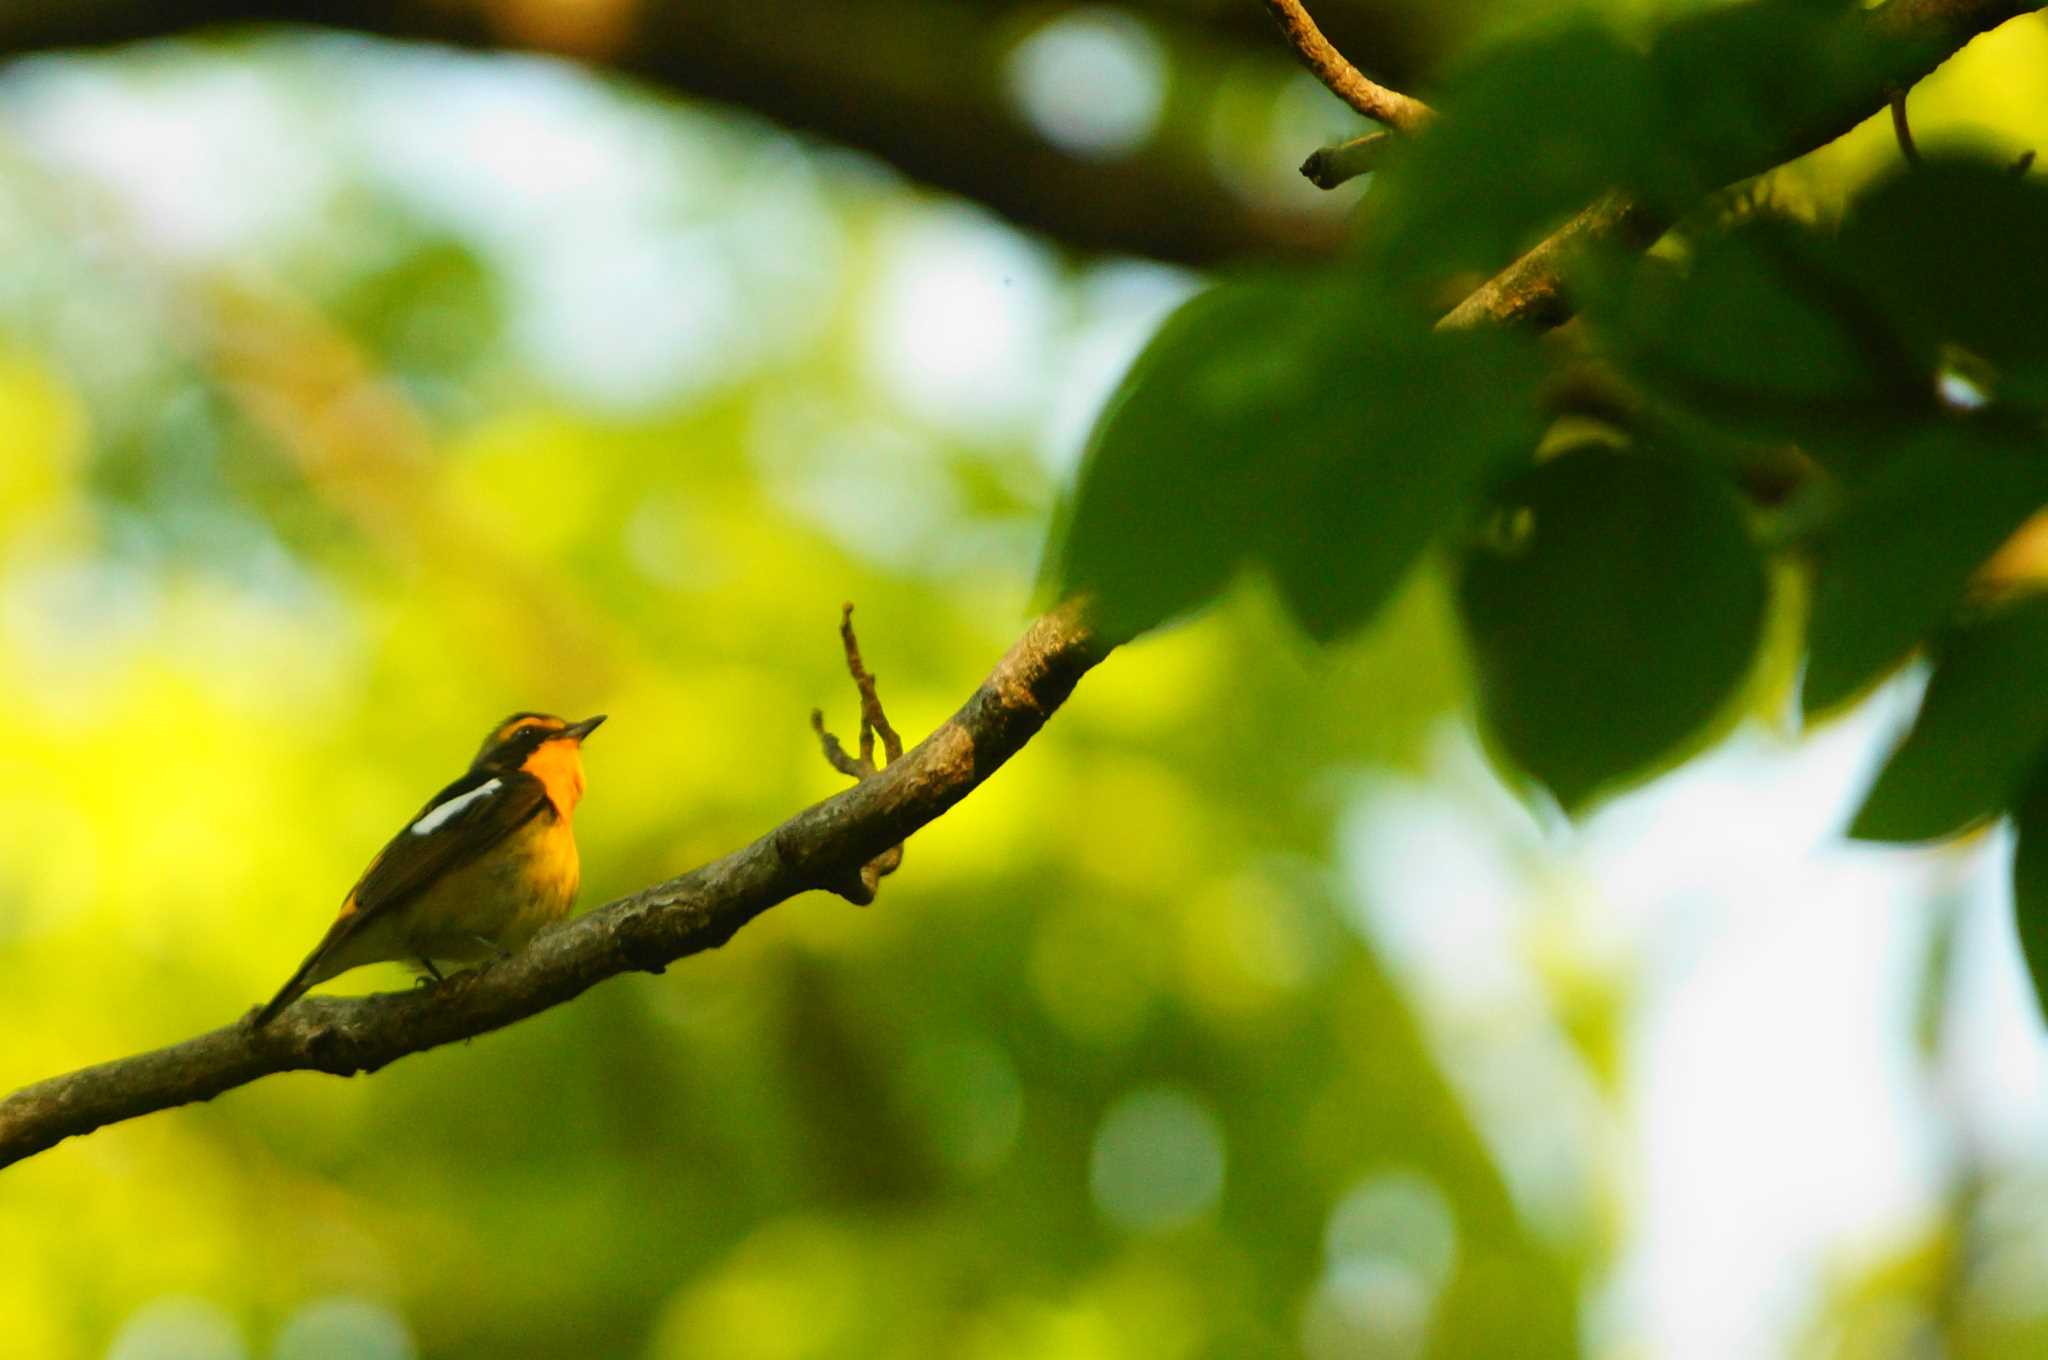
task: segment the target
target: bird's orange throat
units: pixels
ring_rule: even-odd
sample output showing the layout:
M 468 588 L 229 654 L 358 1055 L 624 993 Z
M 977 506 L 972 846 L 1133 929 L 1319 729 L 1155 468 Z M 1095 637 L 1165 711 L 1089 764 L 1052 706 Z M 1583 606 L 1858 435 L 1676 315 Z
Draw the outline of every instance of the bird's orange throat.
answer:
M 540 779 L 557 814 L 565 820 L 570 818 L 584 791 L 585 778 L 580 756 L 580 745 L 572 739 L 544 741 L 523 763 L 522 768 Z

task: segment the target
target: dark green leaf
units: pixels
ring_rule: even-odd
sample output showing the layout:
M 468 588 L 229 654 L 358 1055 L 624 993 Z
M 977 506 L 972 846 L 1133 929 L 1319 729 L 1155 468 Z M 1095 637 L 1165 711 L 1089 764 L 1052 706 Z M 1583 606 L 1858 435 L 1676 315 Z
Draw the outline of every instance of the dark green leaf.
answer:
M 1328 290 L 1291 276 L 1222 284 L 1192 299 L 1173 315 L 1145 349 L 1097 422 L 1052 556 L 1054 580 L 1063 593 L 1095 592 L 1100 625 L 1109 636 L 1129 637 L 1207 601 L 1219 593 L 1245 555 L 1258 518 L 1249 496 L 1270 464 L 1339 436 L 1329 417 L 1330 396 L 1361 386 L 1366 378 L 1334 324 Z
M 1669 120 L 1659 131 L 1661 165 L 1646 165 L 1636 188 L 1671 207 L 1690 207 L 1684 195 L 1717 188 L 1763 171 L 1781 160 L 1785 144 L 1809 145 L 1832 139 L 1868 115 L 1870 92 L 1893 82 L 1888 69 L 1900 63 L 1904 39 L 1879 32 L 1857 4 L 1834 0 L 1753 0 L 1743 4 L 1708 6 L 1678 18 L 1656 35 L 1648 59 Z
M 2048 502 L 2048 457 L 2035 447 L 2016 450 L 1972 435 L 1966 426 L 1934 427 L 1860 485 L 1853 486 L 1826 548 L 1815 591 L 1809 634 L 1810 653 L 1801 693 L 1802 708 L 1810 715 L 1842 703 L 1898 661 L 1956 607 L 1973 572 L 2034 512 Z
M 2048 675 L 2048 595 L 2037 595 L 2004 605 L 1959 629 L 1944 641 L 1916 721 L 1881 773 L 1850 827 L 1850 835 L 1865 840 L 1910 842 L 1936 839 L 1959 832 L 2008 808 L 2048 746 L 2048 700 L 2043 697 L 2043 677 Z
M 2012 881 L 2016 930 L 2040 1011 L 2048 1017 L 2048 771 L 2043 772 L 2035 787 L 2013 812 L 2016 843 L 2012 869 Z
M 1380 175 L 1372 200 L 1379 269 L 1391 277 L 1428 281 L 1461 268 L 1496 269 L 1550 222 L 1578 209 L 1627 176 L 1628 168 L 1654 152 L 1660 111 L 1642 58 L 1599 24 L 1579 23 L 1491 51 L 1448 78 L 1437 98 L 1445 114 Z
M 1990 362 L 2001 374 L 2006 392 L 2037 401 L 2048 397 L 2048 333 L 2035 302 L 2048 294 L 2048 187 L 2037 177 L 2014 177 L 2004 164 L 1978 159 L 1950 157 L 1928 160 L 1893 177 L 1858 200 L 1840 238 L 1840 252 L 1893 325 L 1910 338 L 1930 375 L 1946 345 L 1958 346 Z
M 1766 574 L 1737 502 L 1724 485 L 1688 463 L 1653 454 L 1590 449 L 1559 456 L 1513 483 L 1460 561 L 1459 604 L 1474 656 L 1481 712 L 1491 735 L 1506 756 L 1550 789 L 1566 809 L 1576 809 L 1595 793 L 1666 760 L 1724 709 L 1747 674 L 1759 642 L 1766 604 Z
M 1509 457 L 1525 456 L 1540 433 L 1530 395 L 1538 370 L 1526 340 L 1505 336 L 1441 336 L 1356 287 L 1323 276 L 1227 284 L 1195 299 L 1171 320 L 1136 364 L 1095 431 L 1052 564 L 1063 592 L 1093 591 L 1106 633 L 1130 636 L 1213 598 L 1245 561 L 1266 563 L 1292 612 L 1312 636 L 1328 641 L 1365 621 L 1391 595 L 1416 557 Z
M 1503 335 L 1441 335 L 1418 329 L 1406 335 L 1384 325 L 1354 342 L 1370 356 L 1370 385 L 1347 395 L 1344 439 L 1300 452 L 1297 476 L 1280 475 L 1262 555 L 1297 622 L 1318 641 L 1329 641 L 1356 628 L 1378 611 L 1422 552 L 1510 459 L 1526 459 L 1542 433 L 1531 394 L 1538 371 L 1532 354 L 1519 339 Z
M 1916 369 L 1912 357 L 1812 230 L 1784 219 L 1757 218 L 1699 241 L 1688 264 L 1675 268 L 1654 258 L 1593 286 L 1591 312 L 1614 359 L 1648 388 L 1713 425 L 1760 438 L 1837 441 L 1848 431 L 1889 432 L 1909 413 L 1932 412 L 1931 369 Z

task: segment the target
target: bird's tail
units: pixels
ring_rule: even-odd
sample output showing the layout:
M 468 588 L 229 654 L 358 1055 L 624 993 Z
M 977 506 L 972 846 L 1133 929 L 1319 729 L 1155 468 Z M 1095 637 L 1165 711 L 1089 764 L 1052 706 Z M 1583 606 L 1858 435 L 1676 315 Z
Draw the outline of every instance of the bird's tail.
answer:
M 250 1022 L 252 1028 L 260 1028 L 266 1025 L 284 1009 L 328 975 L 321 968 L 337 939 L 338 931 L 330 930 L 328 936 L 311 952 L 277 994 L 258 1011 Z

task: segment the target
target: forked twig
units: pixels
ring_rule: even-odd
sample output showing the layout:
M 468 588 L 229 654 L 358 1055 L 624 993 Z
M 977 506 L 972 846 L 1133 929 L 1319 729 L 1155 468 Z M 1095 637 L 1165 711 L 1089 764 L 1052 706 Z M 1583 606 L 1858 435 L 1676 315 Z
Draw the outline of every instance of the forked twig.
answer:
M 865 668 L 852 622 L 853 603 L 843 604 L 840 632 L 847 667 L 860 696 L 860 730 L 857 756 L 849 754 L 837 737 L 826 728 L 822 710 L 813 709 L 811 721 L 826 760 L 834 769 L 858 782 L 870 779 L 902 757 L 904 748 L 900 737 L 888 720 L 877 690 L 876 677 Z M 823 886 L 860 906 L 874 901 L 880 878 L 895 871 L 902 862 L 904 844 L 899 842 L 853 872 Z M 880 734 L 885 760 L 879 767 L 873 761 L 876 734 Z

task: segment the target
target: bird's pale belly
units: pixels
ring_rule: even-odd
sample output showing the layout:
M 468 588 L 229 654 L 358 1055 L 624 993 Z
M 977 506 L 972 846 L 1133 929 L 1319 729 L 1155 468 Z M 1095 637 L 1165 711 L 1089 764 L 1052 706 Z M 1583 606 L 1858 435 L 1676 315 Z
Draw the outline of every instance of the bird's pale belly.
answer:
M 566 916 L 579 888 L 580 866 L 570 822 L 545 810 L 478 862 L 447 874 L 401 912 L 396 924 L 410 955 L 464 962 L 522 949 L 541 928 Z

